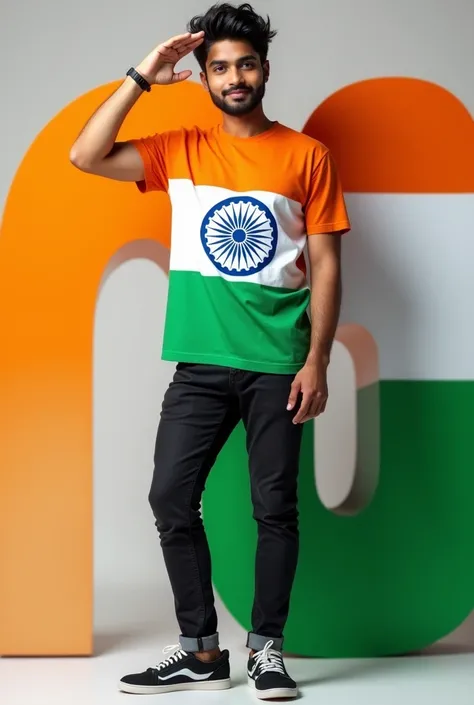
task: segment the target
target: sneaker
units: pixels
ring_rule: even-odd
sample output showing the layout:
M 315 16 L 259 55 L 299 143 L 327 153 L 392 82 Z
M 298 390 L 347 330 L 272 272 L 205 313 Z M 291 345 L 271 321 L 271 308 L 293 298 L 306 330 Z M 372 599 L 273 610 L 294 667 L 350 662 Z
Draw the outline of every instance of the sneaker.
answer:
M 298 694 L 297 684 L 291 679 L 286 670 L 281 652 L 276 650 L 272 650 L 273 641 L 269 640 L 262 650 L 249 657 L 248 665 L 247 669 L 248 673 L 248 685 L 254 689 L 259 699 L 287 698 L 296 698 Z
M 194 654 L 183 651 L 179 645 L 165 647 L 162 653 L 171 655 L 156 666 L 138 674 L 127 675 L 120 680 L 119 689 L 123 692 L 134 694 L 155 694 L 186 690 L 223 690 L 231 687 L 230 676 L 229 653 L 226 649 L 217 660 L 207 663 L 200 661 Z

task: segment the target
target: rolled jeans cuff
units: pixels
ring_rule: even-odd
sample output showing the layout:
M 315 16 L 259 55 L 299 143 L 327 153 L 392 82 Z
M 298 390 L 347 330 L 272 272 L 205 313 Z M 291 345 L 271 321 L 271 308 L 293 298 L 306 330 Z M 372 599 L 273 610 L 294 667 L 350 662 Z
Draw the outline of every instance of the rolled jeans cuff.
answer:
M 263 650 L 268 642 L 273 642 L 271 648 L 277 651 L 282 651 L 284 638 L 280 636 L 280 638 L 264 636 L 249 632 L 246 647 L 257 652 Z
M 181 648 L 187 652 L 193 653 L 213 650 L 219 648 L 219 633 L 209 636 L 192 638 L 180 635 L 179 640 Z

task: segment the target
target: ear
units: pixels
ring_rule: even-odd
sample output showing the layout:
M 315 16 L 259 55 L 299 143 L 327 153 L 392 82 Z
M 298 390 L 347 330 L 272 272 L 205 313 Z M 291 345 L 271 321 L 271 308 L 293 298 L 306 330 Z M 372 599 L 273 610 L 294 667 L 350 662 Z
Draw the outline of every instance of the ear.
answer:
M 206 91 L 209 91 L 209 87 L 208 85 L 206 73 L 201 71 L 200 74 L 201 83 Z
M 268 60 L 266 60 L 263 65 L 263 69 L 264 81 L 267 82 L 269 78 L 270 74 L 270 64 Z

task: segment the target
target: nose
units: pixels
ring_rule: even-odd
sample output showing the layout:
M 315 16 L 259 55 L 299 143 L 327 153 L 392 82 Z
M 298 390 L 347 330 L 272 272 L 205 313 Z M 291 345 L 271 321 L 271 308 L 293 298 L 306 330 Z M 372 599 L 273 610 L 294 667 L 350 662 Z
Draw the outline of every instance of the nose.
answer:
M 240 85 L 241 81 L 241 72 L 239 68 L 237 67 L 232 67 L 229 71 L 229 79 L 230 87 Z

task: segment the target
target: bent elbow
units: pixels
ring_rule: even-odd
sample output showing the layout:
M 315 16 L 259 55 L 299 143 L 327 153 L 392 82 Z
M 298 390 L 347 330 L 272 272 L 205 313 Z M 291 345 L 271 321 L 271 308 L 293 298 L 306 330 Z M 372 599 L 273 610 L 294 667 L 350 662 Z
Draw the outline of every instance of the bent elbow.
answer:
M 69 156 L 70 163 L 75 167 L 81 171 L 90 172 L 92 168 L 92 164 L 82 152 L 74 145 L 73 146 L 70 151 Z

